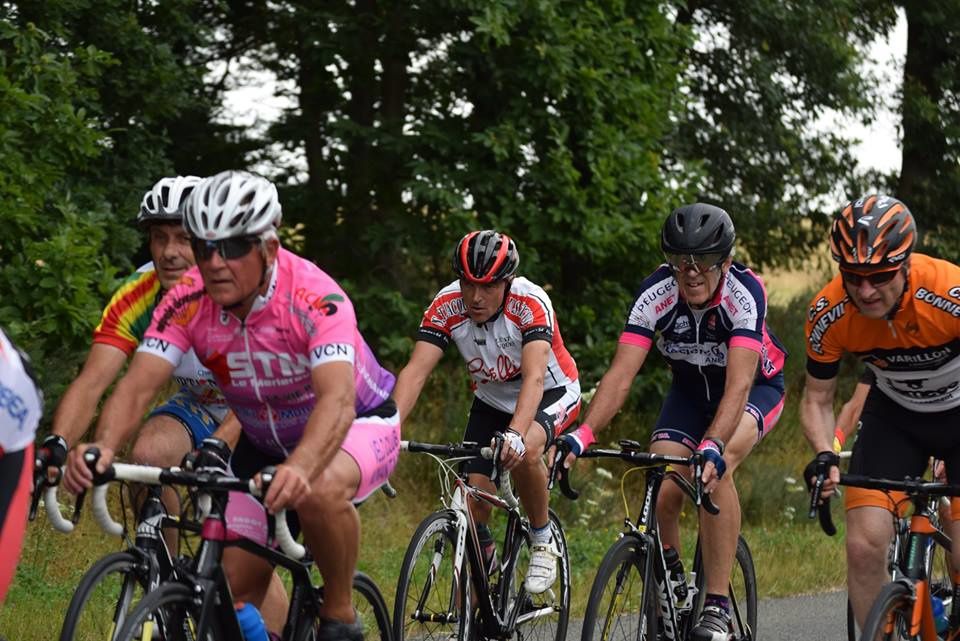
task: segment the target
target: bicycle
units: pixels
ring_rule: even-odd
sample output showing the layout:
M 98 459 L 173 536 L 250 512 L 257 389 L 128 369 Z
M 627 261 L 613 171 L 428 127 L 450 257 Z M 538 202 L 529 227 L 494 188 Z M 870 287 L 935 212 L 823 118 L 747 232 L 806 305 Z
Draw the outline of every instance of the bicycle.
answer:
M 292 590 L 288 615 L 282 638 L 286 641 L 308 641 L 316 638 L 323 587 L 313 585 L 310 572 L 312 562 L 303 546 L 292 538 L 284 512 L 277 513 L 275 521 L 275 535 L 280 551 L 234 534 L 227 530 L 224 514 L 229 491 L 242 492 L 258 496 L 261 492 L 252 479 L 239 479 L 201 470 L 190 472 L 175 467 L 169 468 L 113 463 L 104 474 L 95 474 L 93 497 L 94 511 L 109 515 L 106 502 L 106 483 L 113 480 L 130 481 L 152 486 L 161 484 L 195 489 L 201 494 L 198 503 L 205 512 L 200 528 L 200 542 L 193 561 L 144 596 L 121 625 L 114 638 L 118 641 L 223 641 L 243 638 L 235 612 L 232 596 L 220 563 L 224 549 L 229 546 L 239 547 L 286 569 L 292 577 Z M 354 578 L 354 591 L 361 600 L 355 602 L 361 617 L 367 613 L 365 639 L 391 641 L 390 617 L 381 593 L 372 580 L 359 572 Z M 261 473 L 263 492 L 268 488 L 274 471 L 266 467 Z M 98 454 L 92 447 L 85 455 L 85 461 L 94 469 Z
M 455 462 L 480 457 L 498 461 L 503 439 L 498 437 L 494 448 L 480 447 L 473 443 L 446 445 L 401 441 L 401 450 L 429 454 L 437 463 L 444 507 L 428 516 L 420 523 L 409 544 L 401 568 L 394 608 L 394 634 L 397 641 L 436 639 L 461 641 L 511 638 L 565 640 L 570 601 L 570 566 L 564 534 L 558 517 L 550 510 L 549 516 L 553 535 L 560 551 L 557 583 L 543 594 L 528 594 L 523 585 L 531 545 L 529 521 L 522 516 L 507 473 L 501 473 L 495 464 L 494 477 L 500 476 L 499 496 L 474 487 L 452 466 Z M 488 575 L 474 519 L 468 506 L 468 500 L 482 501 L 507 514 L 507 518 L 496 579 Z
M 942 599 L 945 607 L 949 608 L 952 601 L 952 585 L 950 563 L 947 557 L 949 550 L 944 553 L 944 547 L 934 547 L 932 539 L 928 546 L 930 550 L 927 565 L 927 572 L 931 580 L 931 593 Z M 910 527 L 910 517 L 892 514 L 895 535 L 889 546 L 887 563 L 892 579 L 895 580 L 904 573 Z M 934 528 L 939 532 L 939 536 L 947 537 L 940 525 L 940 509 L 950 509 L 949 500 L 941 496 L 939 501 L 928 503 L 926 514 Z M 858 641 L 859 636 L 852 607 L 848 598 L 846 607 L 847 623 L 847 641 Z M 851 455 L 850 451 L 839 452 L 840 460 L 850 459 Z M 815 517 L 816 506 L 812 502 L 810 514 L 811 518 Z M 836 532 L 834 527 L 832 532 L 828 532 L 831 536 Z M 832 524 L 826 527 L 832 528 Z
M 840 485 L 885 491 L 904 492 L 914 507 L 905 538 L 902 531 L 898 529 L 891 545 L 891 567 L 892 580 L 883 587 L 872 605 L 866 618 L 861 640 L 882 640 L 909 639 L 923 641 L 939 641 L 933 614 L 932 597 L 936 589 L 949 598 L 944 599 L 945 607 L 949 608 L 949 627 L 945 639 L 960 638 L 960 599 L 954 598 L 957 588 L 950 579 L 949 594 L 940 580 L 931 581 L 937 549 L 943 550 L 943 559 L 949 559 L 952 548 L 951 540 L 937 524 L 937 501 L 931 502 L 931 498 L 960 496 L 960 486 L 909 478 L 901 480 L 878 479 L 860 475 L 840 474 Z M 836 531 L 829 508 L 829 502 L 819 502 L 824 476 L 820 473 L 811 491 L 811 512 L 817 511 L 823 531 L 832 536 Z M 895 527 L 906 520 L 892 514 Z
M 660 487 L 665 479 L 675 482 L 694 503 L 715 515 L 719 511 L 702 490 L 699 480 L 702 473 L 702 456 L 696 453 L 688 457 L 662 455 L 647 452 L 635 441 L 621 440 L 619 450 L 588 449 L 577 458 L 617 458 L 633 465 L 621 478 L 621 492 L 626 506 L 625 478 L 635 469 L 646 469 L 645 488 L 638 517 L 634 522 L 627 513 L 624 522 L 625 529 L 607 551 L 599 567 L 590 591 L 583 624 L 582 641 L 654 641 L 660 639 L 687 639 L 697 623 L 706 596 L 702 554 L 699 538 L 687 582 L 686 597 L 681 601 L 667 571 L 663 544 L 656 519 L 656 505 Z M 733 638 L 739 641 L 756 640 L 758 599 L 755 569 L 747 541 L 740 535 L 737 543 L 735 563 L 729 589 Z M 573 500 L 578 497 L 561 465 L 564 457 L 558 453 L 551 471 L 551 486 L 558 473 L 562 492 Z M 691 483 L 671 466 L 693 467 L 695 481 Z

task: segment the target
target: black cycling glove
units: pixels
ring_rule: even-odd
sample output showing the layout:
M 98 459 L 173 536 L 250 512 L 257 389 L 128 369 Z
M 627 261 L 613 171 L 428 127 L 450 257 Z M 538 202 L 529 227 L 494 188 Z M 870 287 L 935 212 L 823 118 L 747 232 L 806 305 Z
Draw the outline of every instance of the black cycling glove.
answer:
M 198 448 L 184 456 L 181 466 L 187 470 L 213 470 L 227 472 L 232 452 L 229 446 L 222 439 L 211 437 L 203 439 Z
M 804 479 L 809 489 L 812 489 L 815 479 L 822 473 L 825 478 L 829 476 L 830 468 L 839 466 L 840 458 L 838 454 L 832 451 L 822 451 L 807 465 L 804 471 Z

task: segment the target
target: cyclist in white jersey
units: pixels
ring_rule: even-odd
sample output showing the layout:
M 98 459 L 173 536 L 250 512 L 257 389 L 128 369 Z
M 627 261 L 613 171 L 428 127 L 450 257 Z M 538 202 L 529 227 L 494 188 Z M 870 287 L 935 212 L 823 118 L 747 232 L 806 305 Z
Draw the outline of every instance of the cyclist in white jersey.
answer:
M 23 540 L 31 485 L 33 442 L 43 405 L 43 397 L 33 378 L 27 357 L 14 346 L 0 329 L 0 605 L 4 602 L 7 591 L 14 575 Z
M 513 240 L 504 234 L 489 230 L 468 233 L 458 244 L 453 257 L 453 268 L 459 279 L 442 288 L 424 314 L 410 360 L 398 377 L 395 395 L 402 421 L 411 412 L 427 379 L 451 341 L 455 343 L 467 365 L 475 395 L 463 440 L 487 443 L 496 431 L 505 433 L 509 447 L 504 449 L 504 467 L 512 470 L 523 505 L 533 527 L 534 542 L 525 587 L 531 593 L 545 592 L 556 580 L 556 558 L 558 554 L 549 532 L 547 474 L 541 455 L 559 433 L 575 419 L 580 410 L 580 389 L 576 364 L 564 346 L 550 299 L 541 287 L 515 274 L 520 260 Z M 485 525 L 490 517 L 490 507 L 477 501 L 471 503 L 488 563 L 492 562 L 492 539 Z M 472 483 L 493 491 L 491 462 L 477 461 L 465 465 Z

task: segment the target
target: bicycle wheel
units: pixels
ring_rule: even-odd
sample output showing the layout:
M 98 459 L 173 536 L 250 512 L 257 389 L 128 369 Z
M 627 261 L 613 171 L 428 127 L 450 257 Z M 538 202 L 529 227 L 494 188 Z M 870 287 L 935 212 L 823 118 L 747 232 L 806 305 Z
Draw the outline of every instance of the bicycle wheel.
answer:
M 471 603 L 472 589 L 467 573 L 465 558 L 457 568 L 454 559 L 457 535 L 457 522 L 454 513 L 445 510 L 432 513 L 418 527 L 408 547 L 401 567 L 394 606 L 393 641 L 451 640 L 468 641 L 472 622 L 472 607 L 463 607 Z
M 652 574 L 648 569 L 647 556 L 643 543 L 638 537 L 628 535 L 619 539 L 609 548 L 600 565 L 592 586 L 585 612 L 581 641 L 653 641 L 657 640 L 656 589 Z
M 902 582 L 891 582 L 884 586 L 874 602 L 866 619 L 863 633 L 861 637 L 861 641 L 899 641 L 911 639 L 918 641 L 920 636 L 909 636 L 909 629 L 914 603 L 909 587 Z
M 127 551 L 109 554 L 93 564 L 83 576 L 69 604 L 59 637 L 60 641 L 80 641 L 88 639 L 115 641 L 117 633 L 133 609 L 144 596 L 148 570 L 146 557 Z
M 751 641 L 756 640 L 758 599 L 756 576 L 752 555 L 746 541 L 742 536 L 738 536 L 735 560 L 728 589 L 730 601 L 731 629 L 734 641 Z M 706 595 L 706 578 L 704 573 L 699 539 L 698 539 L 694 562 L 694 569 L 697 574 L 696 583 L 698 591 L 695 606 L 686 621 L 685 634 L 688 637 L 692 629 L 696 624 L 703 606 Z
M 514 621 L 514 639 L 526 641 L 565 641 L 569 612 L 570 590 L 570 566 L 565 537 L 558 517 L 551 510 L 549 515 L 553 538 L 559 548 L 557 579 L 553 586 L 541 594 L 530 594 L 523 588 L 530 557 L 530 542 L 525 536 L 510 566 L 505 568 L 500 588 L 501 605 L 508 621 Z
M 192 588 L 182 583 L 171 582 L 162 584 L 155 590 L 144 597 L 126 620 L 116 637 L 118 641 L 228 641 L 219 628 L 219 623 L 214 615 L 209 624 L 210 629 L 201 635 L 198 630 L 199 612 L 194 600 L 194 592 Z

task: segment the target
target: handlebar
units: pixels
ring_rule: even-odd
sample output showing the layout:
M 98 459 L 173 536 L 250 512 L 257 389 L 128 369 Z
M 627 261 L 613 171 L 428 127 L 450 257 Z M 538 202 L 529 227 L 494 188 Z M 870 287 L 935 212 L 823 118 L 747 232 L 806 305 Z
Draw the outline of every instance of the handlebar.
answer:
M 673 465 L 693 467 L 694 481 L 691 485 L 695 504 L 703 507 L 710 514 L 718 514 L 719 510 L 707 493 L 703 491 L 702 476 L 704 462 L 702 454 L 696 453 L 686 457 L 658 454 L 646 451 L 639 442 L 628 440 L 620 440 L 621 449 L 588 449 L 577 458 L 617 458 L 635 466 L 664 467 Z M 572 500 L 576 500 L 580 494 L 569 485 L 569 471 L 561 465 L 567 454 L 558 447 L 548 479 L 548 489 L 552 489 L 555 481 L 559 480 L 562 493 Z
M 500 480 L 501 496 L 510 508 L 517 508 L 519 502 L 513 490 L 509 472 L 500 469 L 500 453 L 504 443 L 504 435 L 498 432 L 494 436 L 495 447 L 481 446 L 477 443 L 467 442 L 459 444 L 435 444 L 401 440 L 400 450 L 416 453 L 424 453 L 451 458 L 481 458 L 494 461 L 494 471 L 491 477 L 492 481 Z
M 895 491 L 905 493 L 913 499 L 922 499 L 934 497 L 960 497 L 960 485 L 954 485 L 932 481 L 927 481 L 919 477 L 907 477 L 901 480 L 886 479 L 854 474 L 841 474 L 839 485 L 884 491 Z M 824 479 L 822 474 L 817 477 L 811 489 L 811 506 L 810 517 L 813 518 L 814 508 L 817 511 L 821 527 L 827 535 L 833 536 L 836 532 L 829 507 L 829 499 L 819 503 Z
M 84 460 L 95 476 L 92 495 L 94 519 L 106 533 L 116 536 L 123 535 L 124 527 L 112 519 L 107 503 L 107 484 L 111 481 L 128 481 L 148 485 L 178 485 L 208 491 L 219 492 L 238 491 L 262 498 L 266 493 L 276 471 L 270 466 L 261 471 L 261 487 L 258 487 L 254 479 L 242 479 L 203 472 L 189 471 L 176 467 L 165 468 L 152 466 L 113 463 L 103 474 L 96 472 L 96 465 L 100 454 L 97 448 L 89 448 L 84 454 Z M 278 544 L 284 553 L 297 560 L 302 559 L 306 553 L 304 546 L 296 542 L 289 529 L 285 510 L 280 510 L 275 516 L 276 524 L 275 533 Z M 48 516 L 56 528 L 66 532 L 72 531 L 73 526 L 60 515 L 55 486 L 47 489 L 45 500 Z M 77 514 L 82 500 L 81 494 L 78 498 Z M 62 529 L 64 522 L 70 525 L 69 529 Z

